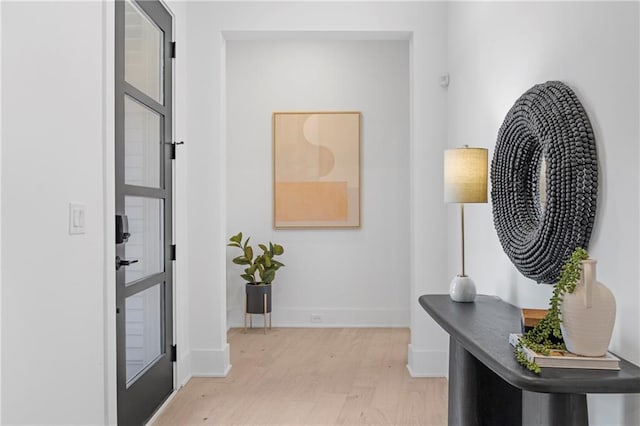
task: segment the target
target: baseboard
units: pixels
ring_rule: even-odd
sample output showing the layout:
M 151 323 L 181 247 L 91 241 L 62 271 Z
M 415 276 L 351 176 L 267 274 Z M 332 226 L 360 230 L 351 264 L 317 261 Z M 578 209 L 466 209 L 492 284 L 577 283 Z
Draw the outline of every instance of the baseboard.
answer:
M 413 377 L 447 377 L 448 369 L 448 353 L 444 351 L 425 350 L 414 348 L 410 343 L 408 346 L 408 361 L 407 368 L 412 378 Z
M 315 327 L 322 328 L 345 327 L 409 327 L 410 321 L 410 313 L 409 308 L 378 308 L 374 309 L 348 308 L 331 309 L 323 308 L 274 308 L 272 315 L 272 326 L 277 327 Z M 241 307 L 228 310 L 228 328 L 243 327 L 243 313 Z M 254 315 L 254 326 L 262 326 L 262 315 Z
M 192 377 L 191 370 L 191 352 L 187 352 L 187 353 L 180 357 L 178 364 L 177 378 L 176 381 L 177 384 L 176 389 L 178 389 L 185 385 Z
M 191 350 L 191 377 L 226 377 L 231 369 L 229 348 L 229 344 L 225 344 L 224 348 L 216 350 L 212 349 L 207 349 Z
M 232 309 L 227 309 L 227 332 L 232 328 L 234 328 L 234 325 L 232 325 L 232 321 L 234 313 L 234 310 Z

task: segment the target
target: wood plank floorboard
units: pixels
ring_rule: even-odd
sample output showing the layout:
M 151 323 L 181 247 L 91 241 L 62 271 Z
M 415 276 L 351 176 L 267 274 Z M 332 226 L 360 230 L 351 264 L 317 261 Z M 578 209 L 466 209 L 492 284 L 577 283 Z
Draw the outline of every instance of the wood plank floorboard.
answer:
M 226 378 L 192 378 L 176 395 L 155 422 L 154 426 L 179 425 L 424 425 L 428 426 L 447 425 L 447 381 L 443 378 L 411 378 L 407 370 L 407 347 L 410 337 L 409 328 L 275 328 L 264 335 L 261 328 L 250 330 L 245 334 L 242 329 L 231 329 L 228 334 L 231 351 L 232 370 Z

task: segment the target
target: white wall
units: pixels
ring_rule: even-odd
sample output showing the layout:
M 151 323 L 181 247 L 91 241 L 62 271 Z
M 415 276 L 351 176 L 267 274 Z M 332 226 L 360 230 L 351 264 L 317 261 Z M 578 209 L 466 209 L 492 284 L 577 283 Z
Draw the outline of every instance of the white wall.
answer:
M 488 147 L 492 157 L 498 129 L 509 108 L 522 93 L 535 84 L 551 80 L 562 80 L 574 89 L 589 115 L 597 141 L 600 171 L 599 207 L 589 250 L 591 256 L 598 259 L 598 278 L 612 290 L 617 300 L 618 312 L 611 347 L 613 351 L 635 363 L 640 363 L 638 259 L 639 206 L 638 187 L 639 129 L 638 2 L 502 3 L 452 3 L 449 7 L 448 47 L 451 82 L 449 89 L 448 125 L 450 146 L 470 145 Z M 466 216 L 467 268 L 481 293 L 495 294 L 518 306 L 547 307 L 552 286 L 538 285 L 520 275 L 502 251 L 493 226 L 490 204 L 469 206 Z M 589 396 L 591 425 L 640 424 L 640 398 L 636 396 Z M 459 234 L 456 208 L 450 208 L 449 239 L 449 275 L 455 275 L 459 262 Z
M 103 152 L 105 129 L 103 125 L 103 5 L 99 3 L 2 2 L 2 186 L 2 232 L 2 424 L 99 424 L 105 422 L 104 261 L 105 221 L 103 191 Z M 70 201 L 86 204 L 86 234 L 68 236 L 68 205 Z
M 0 273 L 0 378 L 2 377 L 2 274 Z M 3 132 L 0 130 L 0 199 L 1 201 L 2 183 L 2 141 Z M 0 99 L 1 101 L 3 92 L 2 85 L 2 81 L 3 69 L 2 65 L 3 61 L 3 57 L 0 53 Z M 0 47 L 3 46 L 3 35 L 1 23 L 2 23 L 3 9 L 0 3 Z M 2 385 L 0 380 L 0 424 L 2 420 Z M 4 128 L 2 124 L 3 117 L 2 110 L 2 103 L 0 100 L 0 129 Z M 2 210 L 0 207 L 0 241 L 2 241 Z M 0 271 L 2 270 L 2 245 L 0 242 Z
M 409 41 L 316 41 L 275 40 L 271 41 L 230 41 L 226 43 L 227 107 L 227 236 L 241 231 L 251 236 L 256 250 L 258 242 L 275 241 L 284 246 L 286 251 L 282 259 L 287 266 L 279 271 L 273 290 L 273 322 L 279 326 L 409 326 L 409 318 L 409 207 Z M 271 116 L 273 111 L 341 111 L 361 111 L 361 195 L 362 225 L 360 229 L 330 230 L 274 230 L 272 212 L 272 131 Z M 231 266 L 227 271 L 227 309 L 232 309 L 229 325 L 242 326 L 244 282 L 239 275 L 243 268 Z M 322 323 L 310 323 L 312 313 L 322 316 Z M 227 252 L 228 265 L 238 253 L 230 248 Z
M 418 296 L 426 293 L 445 292 L 447 288 L 445 272 L 446 252 L 441 249 L 445 240 L 445 210 L 442 201 L 442 172 L 441 159 L 445 136 L 446 93 L 438 85 L 438 75 L 445 69 L 446 6 L 442 3 L 416 3 L 356 2 L 351 3 L 285 2 L 260 2 L 254 3 L 226 2 L 189 4 L 187 50 L 189 75 L 188 82 L 190 97 L 188 105 L 189 149 L 188 159 L 189 197 L 189 245 L 191 358 L 194 375 L 223 375 L 228 367 L 226 336 L 226 268 L 235 266 L 228 263 L 225 244 L 227 239 L 226 212 L 226 100 L 233 101 L 232 93 L 226 93 L 225 62 L 225 39 L 256 38 L 283 35 L 306 38 L 309 34 L 329 38 L 384 39 L 398 33 L 411 33 L 410 94 L 409 199 L 409 250 L 406 254 L 410 260 L 409 276 L 410 284 L 409 301 L 412 330 L 412 343 L 409 349 L 409 366 L 415 375 L 442 375 L 446 367 L 446 336 L 417 303 Z

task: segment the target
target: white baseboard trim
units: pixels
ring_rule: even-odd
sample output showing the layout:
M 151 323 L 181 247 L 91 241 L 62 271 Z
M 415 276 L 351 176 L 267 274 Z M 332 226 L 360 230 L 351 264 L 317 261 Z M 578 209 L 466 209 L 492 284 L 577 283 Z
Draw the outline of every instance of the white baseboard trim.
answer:
M 411 377 L 447 377 L 448 369 L 448 353 L 445 351 L 424 350 L 415 348 L 410 344 L 408 346 L 408 361 L 407 368 Z
M 231 324 L 233 318 L 234 312 L 234 310 L 229 308 L 227 310 L 227 332 L 232 328 L 234 328 L 234 325 Z M 241 316 L 242 314 L 240 311 L 239 315 Z
M 226 377 L 231 369 L 230 358 L 229 345 L 228 343 L 221 349 L 200 349 L 191 351 L 191 377 Z
M 272 326 L 277 327 L 309 327 L 326 328 L 349 327 L 410 327 L 410 313 L 409 308 L 376 308 L 372 309 L 352 308 L 290 308 L 274 307 L 272 315 Z M 242 308 L 233 308 L 228 311 L 228 328 L 244 327 Z M 254 315 L 254 327 L 262 326 L 262 315 Z M 320 321 L 312 320 L 312 315 L 315 317 L 320 316 Z
M 178 390 L 183 387 L 190 381 L 193 376 L 190 374 L 184 378 L 185 379 L 178 383 L 180 383 L 180 384 L 177 389 Z
M 272 325 L 273 328 L 409 328 L 409 325 L 394 325 L 374 323 L 361 323 L 357 324 L 349 323 L 330 323 L 332 324 L 324 323 L 291 323 L 281 322 L 277 323 L 274 321 Z M 262 328 L 262 323 L 254 320 L 254 329 L 258 329 Z M 242 324 L 232 325 L 232 328 L 243 328 Z
M 191 370 L 191 352 L 187 352 L 187 353 L 181 356 L 177 364 L 176 385 L 177 383 L 176 389 L 178 389 L 185 385 L 192 377 Z

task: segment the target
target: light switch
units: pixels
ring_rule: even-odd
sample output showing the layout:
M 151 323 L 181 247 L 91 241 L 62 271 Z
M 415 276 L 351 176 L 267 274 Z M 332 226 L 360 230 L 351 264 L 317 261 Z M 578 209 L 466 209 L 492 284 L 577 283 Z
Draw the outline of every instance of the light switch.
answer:
M 81 234 L 85 234 L 85 205 L 80 203 L 69 203 L 69 235 Z
M 449 86 L 450 81 L 450 77 L 448 73 L 444 73 L 446 74 L 441 74 L 439 77 L 439 83 L 441 87 L 446 88 Z

